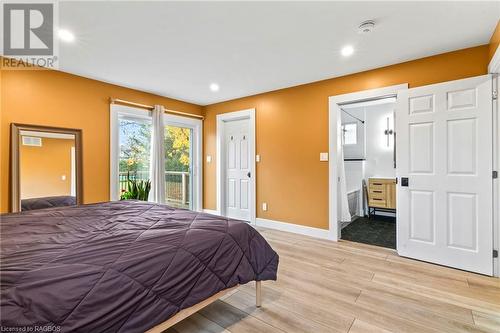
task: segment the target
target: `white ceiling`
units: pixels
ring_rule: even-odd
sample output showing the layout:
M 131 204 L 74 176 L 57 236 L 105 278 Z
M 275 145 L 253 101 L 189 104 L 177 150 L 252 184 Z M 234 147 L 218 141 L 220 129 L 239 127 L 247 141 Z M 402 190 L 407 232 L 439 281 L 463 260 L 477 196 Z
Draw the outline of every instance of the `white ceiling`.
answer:
M 488 43 L 490 37 L 500 16 L 500 2 L 241 2 L 82 2 L 60 2 L 60 27 L 73 31 L 77 38 L 73 44 L 60 44 L 60 70 L 203 105 L 334 77 L 459 49 Z M 377 22 L 374 32 L 367 36 L 356 33 L 360 22 L 373 18 Z M 346 44 L 352 44 L 356 50 L 353 56 L 343 59 L 339 50 Z M 216 81 L 220 86 L 220 92 L 210 92 L 209 84 Z

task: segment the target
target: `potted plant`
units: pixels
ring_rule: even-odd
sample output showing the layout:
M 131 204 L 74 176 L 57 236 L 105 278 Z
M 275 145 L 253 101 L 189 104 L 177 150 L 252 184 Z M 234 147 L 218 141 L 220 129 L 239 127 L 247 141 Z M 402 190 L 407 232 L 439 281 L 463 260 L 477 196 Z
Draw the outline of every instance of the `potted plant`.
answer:
M 120 197 L 120 200 L 130 200 L 134 199 L 138 200 L 147 201 L 149 196 L 149 194 L 151 187 L 151 180 L 144 180 L 130 179 L 130 175 L 131 174 L 127 173 L 127 189 L 123 191 Z

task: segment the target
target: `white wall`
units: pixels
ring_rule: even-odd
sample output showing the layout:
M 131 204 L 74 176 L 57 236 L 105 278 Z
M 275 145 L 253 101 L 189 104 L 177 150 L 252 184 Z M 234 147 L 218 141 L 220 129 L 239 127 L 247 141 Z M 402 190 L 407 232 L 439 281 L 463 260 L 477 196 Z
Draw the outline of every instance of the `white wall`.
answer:
M 390 128 L 394 130 L 393 115 L 395 104 L 390 104 L 372 105 L 365 108 L 366 147 L 365 178 L 376 177 L 396 177 L 394 166 L 393 153 L 393 136 L 390 136 L 390 144 L 388 148 L 387 144 L 387 136 L 383 133 L 387 126 L 387 118 L 389 118 L 390 124 Z
M 365 157 L 365 137 L 364 124 L 344 112 L 341 112 L 341 120 L 342 124 L 351 123 L 357 123 L 357 145 L 344 145 L 344 159 L 360 159 Z M 365 112 L 364 107 L 360 107 L 356 108 L 346 108 L 346 111 L 353 116 L 363 120 L 365 119 Z

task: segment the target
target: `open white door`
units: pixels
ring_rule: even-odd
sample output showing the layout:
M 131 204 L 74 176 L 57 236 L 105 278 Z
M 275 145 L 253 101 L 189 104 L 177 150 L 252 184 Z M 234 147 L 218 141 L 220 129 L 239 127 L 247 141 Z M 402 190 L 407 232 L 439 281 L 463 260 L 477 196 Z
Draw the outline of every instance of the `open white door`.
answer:
M 414 88 L 398 93 L 396 122 L 398 187 L 397 194 L 397 248 L 400 255 L 488 275 L 492 275 L 493 263 L 492 244 L 493 232 L 492 213 L 493 209 L 492 192 L 492 143 L 492 80 L 490 75 Z

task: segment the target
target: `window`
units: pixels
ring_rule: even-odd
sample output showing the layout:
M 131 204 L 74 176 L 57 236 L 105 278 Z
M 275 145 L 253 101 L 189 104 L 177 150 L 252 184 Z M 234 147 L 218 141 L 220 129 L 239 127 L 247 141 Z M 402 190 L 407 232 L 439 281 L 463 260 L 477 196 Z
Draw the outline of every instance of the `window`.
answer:
M 343 144 L 346 145 L 356 145 L 357 143 L 357 124 L 355 123 L 347 123 L 343 125 L 342 124 L 343 138 Z
M 151 120 L 120 115 L 118 118 L 119 144 L 119 187 L 120 193 L 126 190 L 128 178 L 135 180 L 150 180 L 150 158 L 151 136 Z
M 199 170 L 201 170 L 201 120 L 165 114 L 164 119 L 164 153 L 165 163 L 164 174 L 165 188 L 164 203 L 172 206 L 197 210 L 201 210 L 201 182 Z M 151 158 L 152 123 L 150 111 L 112 104 L 111 121 L 111 152 L 110 195 L 111 200 L 118 200 L 121 194 L 127 187 L 127 179 L 148 180 L 152 179 L 150 172 Z

